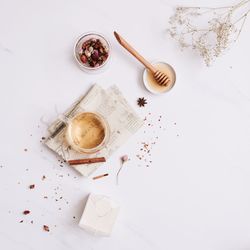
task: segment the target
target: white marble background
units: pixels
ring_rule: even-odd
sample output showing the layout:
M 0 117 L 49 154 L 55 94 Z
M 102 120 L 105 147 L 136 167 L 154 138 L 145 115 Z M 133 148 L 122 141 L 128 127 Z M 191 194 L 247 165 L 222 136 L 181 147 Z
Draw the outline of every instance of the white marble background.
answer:
M 165 33 L 168 19 L 177 4 L 208 5 L 225 5 L 232 2 L 228 0 L 222 1 L 155 0 L 151 1 L 81 0 L 45 0 L 41 1 L 21 0 L 0 0 L 0 112 L 1 116 L 0 131 L 0 223 L 0 249 L 13 250 L 49 249 L 134 250 L 167 250 L 237 250 L 250 249 L 250 126 L 249 35 L 250 21 L 248 20 L 239 40 L 226 55 L 216 61 L 213 67 L 207 68 L 198 57 L 189 52 L 180 52 L 176 45 Z M 95 81 L 105 87 L 117 84 L 131 104 L 143 116 L 151 112 L 156 125 L 158 116 L 162 115 L 161 123 L 165 130 L 155 127 L 150 129 L 146 126 L 114 155 L 96 174 L 108 172 L 110 176 L 99 180 L 85 179 L 66 166 L 61 167 L 55 156 L 40 143 L 41 137 L 45 134 L 46 126 L 76 98 L 87 90 Z M 112 35 L 114 28 L 123 35 L 149 59 L 162 59 L 173 65 L 177 72 L 177 84 L 171 92 L 163 96 L 152 96 L 142 86 L 142 67 L 118 45 Z M 109 195 L 118 201 L 122 208 L 111 238 L 96 238 L 86 233 L 77 226 L 87 195 L 91 192 Z M 73 44 L 80 34 L 90 30 L 100 31 L 110 38 L 113 48 L 111 65 L 104 73 L 93 75 L 85 74 L 77 68 L 72 56 Z M 135 158 L 141 140 L 147 141 L 156 135 L 160 137 L 152 152 L 152 163 L 148 168 Z M 119 156 L 127 153 L 132 159 L 123 167 L 118 187 L 114 179 L 119 166 Z M 136 104 L 136 99 L 143 96 L 147 98 L 148 106 L 140 109 Z M 50 227 L 49 234 L 41 229 L 44 223 Z M 24 216 L 22 211 L 29 208 L 31 214 Z M 36 187 L 31 191 L 28 186 L 34 183 Z M 46 179 L 41 179 L 44 174 Z

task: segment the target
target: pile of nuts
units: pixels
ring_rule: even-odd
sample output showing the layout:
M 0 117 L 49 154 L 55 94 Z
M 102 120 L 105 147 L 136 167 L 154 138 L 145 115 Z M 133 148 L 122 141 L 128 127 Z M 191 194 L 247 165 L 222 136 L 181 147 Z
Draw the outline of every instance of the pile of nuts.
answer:
M 100 40 L 101 39 L 96 39 L 92 38 L 90 39 L 89 39 L 82 44 L 82 50 L 79 54 L 79 55 L 81 62 L 87 66 L 92 67 L 97 67 L 103 64 L 107 59 L 109 55 L 108 53 L 108 49 L 103 44 Z

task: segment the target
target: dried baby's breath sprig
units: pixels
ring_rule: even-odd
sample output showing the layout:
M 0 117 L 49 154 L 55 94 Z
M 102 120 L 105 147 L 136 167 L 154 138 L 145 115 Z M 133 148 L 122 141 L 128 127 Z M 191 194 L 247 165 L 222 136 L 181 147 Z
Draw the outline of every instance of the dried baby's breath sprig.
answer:
M 170 27 L 168 31 L 171 37 L 178 41 L 181 49 L 190 48 L 197 51 L 204 60 L 208 67 L 214 59 L 220 56 L 227 48 L 228 50 L 230 44 L 238 39 L 250 10 L 250 5 L 249 7 L 250 0 L 242 0 L 237 4 L 230 6 L 210 8 L 212 7 L 177 7 L 174 15 L 170 17 L 169 21 Z

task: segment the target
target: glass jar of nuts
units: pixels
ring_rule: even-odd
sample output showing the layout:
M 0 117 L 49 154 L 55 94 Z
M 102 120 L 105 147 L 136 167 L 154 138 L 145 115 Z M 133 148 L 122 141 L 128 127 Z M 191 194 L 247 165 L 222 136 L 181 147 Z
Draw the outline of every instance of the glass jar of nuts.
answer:
M 111 47 L 109 42 L 108 41 L 104 36 L 99 33 L 93 32 L 89 32 L 80 36 L 80 37 L 77 41 L 74 48 L 74 55 L 78 65 L 79 65 L 81 69 L 86 71 L 89 72 L 94 72 L 98 71 L 106 66 L 110 58 Z

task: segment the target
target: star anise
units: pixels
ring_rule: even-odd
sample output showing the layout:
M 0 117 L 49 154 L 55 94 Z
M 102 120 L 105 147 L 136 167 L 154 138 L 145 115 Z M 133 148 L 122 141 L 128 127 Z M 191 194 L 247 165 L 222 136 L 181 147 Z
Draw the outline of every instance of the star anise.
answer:
M 137 103 L 139 107 L 143 107 L 147 104 L 147 100 L 143 97 L 142 98 L 138 98 Z

